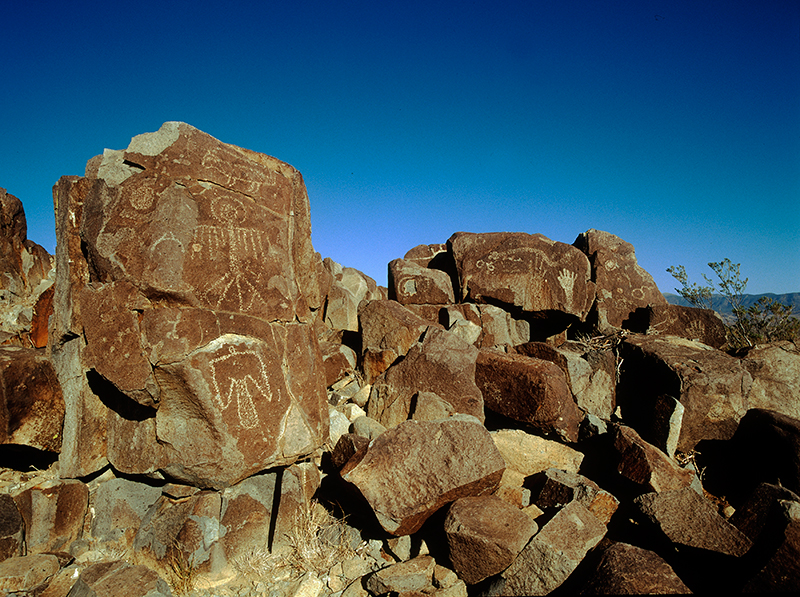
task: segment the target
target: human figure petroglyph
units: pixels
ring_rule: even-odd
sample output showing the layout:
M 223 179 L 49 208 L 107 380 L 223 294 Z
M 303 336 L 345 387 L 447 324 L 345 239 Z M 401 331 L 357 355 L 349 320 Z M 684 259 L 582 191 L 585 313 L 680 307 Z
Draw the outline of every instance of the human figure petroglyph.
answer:
M 235 347 L 231 347 L 228 353 L 215 358 L 210 361 L 210 365 L 213 389 L 216 400 L 221 410 L 226 410 L 235 399 L 237 406 L 237 414 L 241 425 L 246 429 L 252 429 L 258 426 L 259 420 L 256 403 L 262 400 L 272 402 L 272 393 L 267 373 L 266 364 L 261 354 L 253 350 L 247 350 L 237 351 Z

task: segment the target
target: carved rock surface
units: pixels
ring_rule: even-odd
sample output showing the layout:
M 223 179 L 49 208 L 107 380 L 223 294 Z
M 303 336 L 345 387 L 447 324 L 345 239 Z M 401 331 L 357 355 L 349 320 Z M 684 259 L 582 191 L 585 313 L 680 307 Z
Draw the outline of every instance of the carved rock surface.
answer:
M 429 517 L 443 506 L 461 497 L 490 494 L 499 484 L 505 465 L 488 432 L 475 418 L 467 415 L 457 415 L 449 419 L 430 422 L 407 421 L 375 438 L 358 464 L 343 473 L 343 478 L 357 487 L 372 508 L 379 522 L 387 532 L 398 536 L 415 533 Z
M 389 297 L 403 304 L 428 304 L 443 305 L 453 303 L 454 299 L 451 277 L 444 271 L 422 267 L 412 262 L 401 259 L 396 259 L 389 263 Z
M 310 313 L 322 307 L 321 261 L 311 245 L 308 199 L 300 172 L 274 158 L 221 142 L 184 123 L 169 122 L 157 132 L 136 136 L 125 151 L 108 150 L 88 163 L 86 178 L 63 177 L 54 191 L 57 210 L 58 264 L 51 343 L 59 378 L 67 394 L 62 476 L 82 476 L 97 470 L 107 460 L 123 471 L 145 475 L 161 469 L 183 481 L 221 488 L 269 466 L 287 464 L 310 453 L 326 440 L 328 422 L 322 360 Z M 135 457 L 125 453 L 124 445 L 135 447 Z
M 577 441 L 579 424 L 583 416 L 575 402 L 568 386 L 564 372 L 554 363 L 517 354 L 506 354 L 484 349 L 477 356 L 475 380 L 483 395 L 485 407 L 506 417 L 529 424 L 543 433 L 556 435 L 570 442 Z
M 594 299 L 594 285 L 590 280 L 590 266 L 587 257 L 573 246 L 551 240 L 540 234 L 512 233 L 473 233 L 457 232 L 447 242 L 456 264 L 460 283 L 460 300 L 501 305 L 530 313 L 555 311 L 584 321 Z
M 673 335 L 700 342 L 714 348 L 721 349 L 726 345 L 726 332 L 723 321 L 720 315 L 711 309 L 704 309 L 670 304 L 666 305 L 649 306 L 639 309 L 633 314 L 624 327 L 634 332 L 663 335 Z
M 666 306 L 667 302 L 657 287 L 651 275 L 638 265 L 633 246 L 614 235 L 607 232 L 592 229 L 579 235 L 573 244 L 587 255 L 591 264 L 592 280 L 596 285 L 596 298 L 592 311 L 592 316 L 602 334 L 621 328 L 624 321 L 638 308 L 653 305 Z

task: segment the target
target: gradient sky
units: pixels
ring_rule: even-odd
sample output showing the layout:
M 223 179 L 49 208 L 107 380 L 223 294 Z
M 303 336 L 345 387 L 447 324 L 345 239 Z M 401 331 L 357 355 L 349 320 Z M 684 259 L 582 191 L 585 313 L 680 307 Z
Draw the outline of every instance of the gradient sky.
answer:
M 524 231 L 568 243 L 590 228 L 606 230 L 633 244 L 639 261 L 666 293 L 677 285 L 665 268 L 681 263 L 698 283 L 709 262 L 729 258 L 740 265 L 751 293 L 800 291 L 800 3 L 796 0 L 688 0 L 473 2 L 402 1 L 254 2 L 66 2 L 5 0 L 0 6 L 0 186 L 23 200 L 28 220 L 28 237 L 54 252 L 55 238 L 51 188 L 62 174 L 83 174 L 86 161 L 106 148 L 124 149 L 134 135 L 157 130 L 164 121 L 183 120 L 223 141 L 272 155 L 302 171 L 310 197 L 314 248 L 324 256 L 364 272 L 385 286 L 387 263 L 418 244 L 445 242 L 454 231 Z

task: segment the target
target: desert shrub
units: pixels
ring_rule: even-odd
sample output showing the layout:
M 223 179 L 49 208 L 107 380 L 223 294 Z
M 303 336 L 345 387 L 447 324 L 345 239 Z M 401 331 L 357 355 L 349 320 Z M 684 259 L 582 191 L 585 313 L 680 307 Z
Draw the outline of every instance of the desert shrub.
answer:
M 720 280 L 716 283 L 703 273 L 706 284 L 702 286 L 689 281 L 684 266 L 672 266 L 666 269 L 681 284 L 681 288 L 674 289 L 694 307 L 712 309 L 712 298 L 715 292 L 722 295 L 732 306 L 733 321 L 726 321 L 727 340 L 729 348 L 734 349 L 780 340 L 797 341 L 800 337 L 800 320 L 792 314 L 793 308 L 768 297 L 763 297 L 748 308 L 743 305 L 743 296 L 748 280 L 740 277 L 740 264 L 734 264 L 727 258 L 720 262 L 712 262 L 708 264 Z

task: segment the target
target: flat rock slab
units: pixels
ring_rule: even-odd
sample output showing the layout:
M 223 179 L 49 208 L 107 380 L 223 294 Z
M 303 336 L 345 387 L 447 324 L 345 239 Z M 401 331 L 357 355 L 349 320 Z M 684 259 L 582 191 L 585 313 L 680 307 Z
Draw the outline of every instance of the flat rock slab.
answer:
M 123 595 L 130 597 L 172 597 L 172 593 L 167 583 L 154 571 L 144 566 L 138 565 L 132 565 L 123 561 L 93 564 L 83 570 L 69 594 L 72 597 L 116 597 Z
M 60 563 L 57 557 L 51 554 L 32 554 L 24 556 L 14 556 L 0 562 L 0 590 L 2 594 L 23 595 L 31 594 L 33 590 L 45 583 L 59 571 Z
M 449 419 L 437 421 L 407 421 L 385 432 L 373 440 L 360 462 L 343 474 L 344 479 L 356 486 L 372 508 L 379 522 L 386 531 L 394 535 L 405 535 L 415 533 L 431 515 L 444 506 L 462 497 L 490 494 L 497 488 L 506 466 L 489 433 L 476 418 L 466 415 L 456 415 Z
M 584 458 L 584 454 L 562 443 L 545 439 L 518 429 L 504 429 L 491 432 L 492 439 L 503 457 L 507 467 L 516 471 L 526 477 L 553 468 L 577 473 Z

